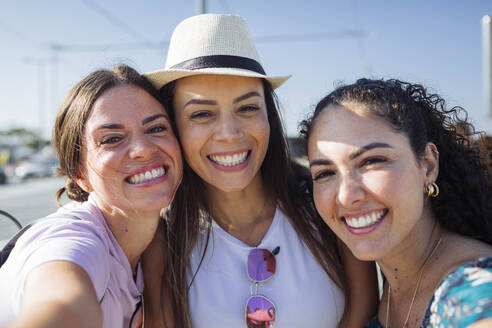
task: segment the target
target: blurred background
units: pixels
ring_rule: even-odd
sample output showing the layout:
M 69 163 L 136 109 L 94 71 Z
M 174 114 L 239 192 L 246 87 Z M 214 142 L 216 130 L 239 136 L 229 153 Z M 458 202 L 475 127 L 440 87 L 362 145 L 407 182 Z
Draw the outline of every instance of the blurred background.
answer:
M 297 125 L 320 99 L 340 83 L 352 83 L 359 77 L 394 78 L 421 83 L 443 96 L 450 106 L 458 105 L 467 109 L 472 121 L 478 129 L 492 135 L 492 116 L 484 90 L 490 88 L 490 55 L 483 42 L 483 38 L 491 40 L 484 28 L 485 15 L 492 14 L 492 1 L 466 1 L 308 0 L 304 1 L 286 0 L 183 0 L 179 1 L 73 0 L 5 0 L 0 2 L 0 109 L 0 210 L 8 211 L 24 222 L 43 216 L 56 209 L 53 194 L 63 183 L 63 179 L 53 177 L 58 162 L 49 141 L 57 109 L 70 88 L 91 71 L 121 63 L 129 64 L 142 73 L 163 68 L 169 39 L 175 26 L 183 19 L 201 12 L 240 14 L 248 24 L 266 72 L 271 75 L 293 75 L 278 91 L 288 135 L 294 138 L 297 134 Z M 16 229 L 0 216 L 0 240 Z

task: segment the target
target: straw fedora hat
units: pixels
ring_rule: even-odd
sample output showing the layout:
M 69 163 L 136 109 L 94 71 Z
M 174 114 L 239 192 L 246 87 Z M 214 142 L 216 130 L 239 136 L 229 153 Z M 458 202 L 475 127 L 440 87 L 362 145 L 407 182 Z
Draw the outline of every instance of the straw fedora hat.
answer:
M 166 68 L 143 74 L 157 89 L 170 82 L 188 76 L 203 74 L 210 74 L 231 75 L 262 78 L 268 80 L 274 89 L 278 87 L 291 76 L 281 76 L 277 77 L 267 76 L 260 62 L 259 57 L 245 21 L 237 15 L 203 14 L 188 18 L 179 23 L 173 32 L 170 42 L 165 67 Z

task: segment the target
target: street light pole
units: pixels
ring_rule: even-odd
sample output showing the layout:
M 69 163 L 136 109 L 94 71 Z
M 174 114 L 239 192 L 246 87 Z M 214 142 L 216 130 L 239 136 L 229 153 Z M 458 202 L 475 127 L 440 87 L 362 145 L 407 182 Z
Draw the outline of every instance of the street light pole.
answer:
M 206 0 L 196 0 L 197 15 L 198 14 L 202 14 L 206 13 Z
M 47 63 L 45 60 L 26 57 L 23 63 L 36 66 L 38 70 L 38 127 L 40 135 L 44 135 L 45 122 L 46 118 L 46 108 L 45 101 L 46 93 L 45 91 L 47 86 L 45 76 L 46 71 L 45 71 Z
M 483 66 L 483 80 L 484 94 L 485 110 L 489 117 L 492 117 L 492 31 L 491 16 L 485 15 L 482 19 L 482 44 Z
M 59 44 L 53 43 L 50 46 L 51 56 L 50 60 L 51 68 L 51 79 L 50 83 L 51 91 L 51 100 L 50 109 L 47 116 L 50 122 L 54 122 L 54 118 L 56 114 L 59 105 L 58 84 L 58 70 L 59 56 L 59 52 L 63 50 L 63 46 Z

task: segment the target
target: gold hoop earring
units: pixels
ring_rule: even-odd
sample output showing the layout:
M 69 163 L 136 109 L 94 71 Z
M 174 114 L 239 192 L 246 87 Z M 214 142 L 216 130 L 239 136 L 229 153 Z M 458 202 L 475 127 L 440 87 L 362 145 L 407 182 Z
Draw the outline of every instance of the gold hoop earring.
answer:
M 436 183 L 435 182 L 431 182 L 424 187 L 424 191 L 427 195 L 429 197 L 437 197 L 439 194 L 439 189 Z

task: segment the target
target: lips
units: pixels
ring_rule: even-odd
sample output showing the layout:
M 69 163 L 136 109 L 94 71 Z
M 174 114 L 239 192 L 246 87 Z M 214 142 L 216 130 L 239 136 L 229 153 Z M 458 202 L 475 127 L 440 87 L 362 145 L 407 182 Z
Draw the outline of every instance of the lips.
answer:
M 244 151 L 231 154 L 223 155 L 217 155 L 213 154 L 207 156 L 211 161 L 222 166 L 229 167 L 231 167 L 239 165 L 245 162 L 248 157 L 250 153 L 249 149 L 248 151 Z
M 373 225 L 382 219 L 386 214 L 388 210 L 386 209 L 381 209 L 366 213 L 362 215 L 352 216 L 347 215 L 343 217 L 346 223 L 349 227 L 359 229 L 368 227 Z
M 166 174 L 167 169 L 165 166 L 162 166 L 150 169 L 149 169 L 130 176 L 125 179 L 128 183 L 133 184 L 139 184 L 151 181 L 159 178 Z

